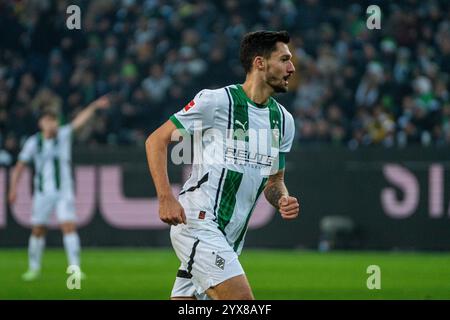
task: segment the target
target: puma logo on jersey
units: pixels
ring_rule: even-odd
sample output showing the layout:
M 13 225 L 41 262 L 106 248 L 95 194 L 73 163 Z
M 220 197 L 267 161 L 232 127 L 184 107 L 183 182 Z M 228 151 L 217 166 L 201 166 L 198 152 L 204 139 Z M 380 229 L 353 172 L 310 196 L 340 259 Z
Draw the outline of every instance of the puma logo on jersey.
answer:
M 244 123 L 240 122 L 239 120 L 235 120 L 235 124 L 240 126 L 244 131 L 246 130 L 245 127 L 247 125 L 247 121 Z

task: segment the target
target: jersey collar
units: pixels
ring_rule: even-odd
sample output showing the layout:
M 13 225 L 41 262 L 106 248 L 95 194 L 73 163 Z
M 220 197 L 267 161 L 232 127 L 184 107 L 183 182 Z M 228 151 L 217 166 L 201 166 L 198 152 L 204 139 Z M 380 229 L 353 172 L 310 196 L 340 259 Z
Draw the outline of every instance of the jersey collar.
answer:
M 245 99 L 245 100 L 253 106 L 259 109 L 264 109 L 268 107 L 272 102 L 273 97 L 269 97 L 269 99 L 267 103 L 265 104 L 260 104 L 256 103 L 249 98 L 243 89 L 242 84 L 237 84 L 238 89 L 240 90 L 241 94 Z

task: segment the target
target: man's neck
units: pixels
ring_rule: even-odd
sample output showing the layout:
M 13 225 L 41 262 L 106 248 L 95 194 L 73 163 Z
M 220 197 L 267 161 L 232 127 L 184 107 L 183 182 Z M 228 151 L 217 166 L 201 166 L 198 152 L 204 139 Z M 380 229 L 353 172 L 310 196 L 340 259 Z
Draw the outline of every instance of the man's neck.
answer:
M 42 132 L 42 137 L 47 140 L 49 139 L 53 139 L 56 135 L 56 133 L 44 132 L 42 130 L 41 134 Z
M 273 93 L 273 89 L 269 86 L 261 79 L 251 75 L 247 75 L 247 78 L 242 86 L 244 91 L 249 99 L 258 104 L 265 105 L 268 101 L 268 100 Z

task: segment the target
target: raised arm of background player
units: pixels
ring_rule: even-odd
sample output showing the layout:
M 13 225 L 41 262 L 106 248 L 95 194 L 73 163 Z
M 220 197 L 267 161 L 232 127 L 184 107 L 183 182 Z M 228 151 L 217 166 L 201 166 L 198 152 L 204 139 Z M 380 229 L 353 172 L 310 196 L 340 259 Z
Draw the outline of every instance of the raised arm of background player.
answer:
M 71 123 L 72 129 L 76 131 L 83 127 L 88 121 L 94 115 L 96 110 L 101 109 L 105 109 L 109 107 L 110 103 L 109 98 L 105 95 L 96 100 L 91 103 L 79 113 Z M 13 170 L 11 177 L 8 198 L 9 203 L 12 204 L 16 201 L 17 195 L 17 186 L 23 171 L 26 165 L 26 163 L 22 161 L 18 160 Z
M 159 200 L 159 216 L 162 221 L 171 225 L 176 225 L 180 223 L 186 223 L 186 216 L 183 208 L 175 197 L 172 192 L 167 170 L 167 154 L 168 146 L 172 140 L 172 134 L 179 134 L 176 127 L 172 121 L 168 120 L 160 127 L 151 134 L 146 141 L 145 145 L 149 169 L 156 188 L 158 200 Z
M 92 102 L 85 108 L 72 120 L 71 124 L 72 130 L 76 131 L 82 128 L 93 116 L 97 110 L 101 109 L 105 109 L 109 108 L 111 104 L 108 95 L 104 95 Z

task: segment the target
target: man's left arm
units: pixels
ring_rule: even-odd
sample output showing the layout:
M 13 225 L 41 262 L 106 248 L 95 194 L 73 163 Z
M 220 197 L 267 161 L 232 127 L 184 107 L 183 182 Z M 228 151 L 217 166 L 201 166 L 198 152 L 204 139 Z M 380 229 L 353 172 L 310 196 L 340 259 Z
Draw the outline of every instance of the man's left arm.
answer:
M 275 174 L 270 176 L 268 180 L 267 184 L 264 190 L 264 194 L 269 203 L 279 210 L 283 219 L 294 219 L 298 217 L 300 207 L 298 201 L 295 197 L 290 196 L 285 184 L 284 179 L 284 168 Z
M 284 219 L 294 219 L 298 217 L 299 213 L 299 205 L 298 200 L 294 197 L 290 196 L 284 181 L 285 163 L 285 154 L 290 151 L 294 140 L 295 130 L 295 123 L 291 114 L 289 113 L 281 106 L 282 111 L 285 116 L 283 118 L 284 126 L 280 148 L 278 166 L 275 170 L 277 170 L 274 174 L 269 176 L 268 182 L 264 191 L 265 196 L 269 203 L 271 203 L 274 207 L 278 209 Z
M 77 115 L 73 121 L 72 119 L 71 125 L 72 129 L 76 131 L 83 127 L 93 116 L 97 110 L 101 109 L 105 109 L 109 107 L 110 105 L 110 101 L 107 95 L 105 95 L 92 102 Z

